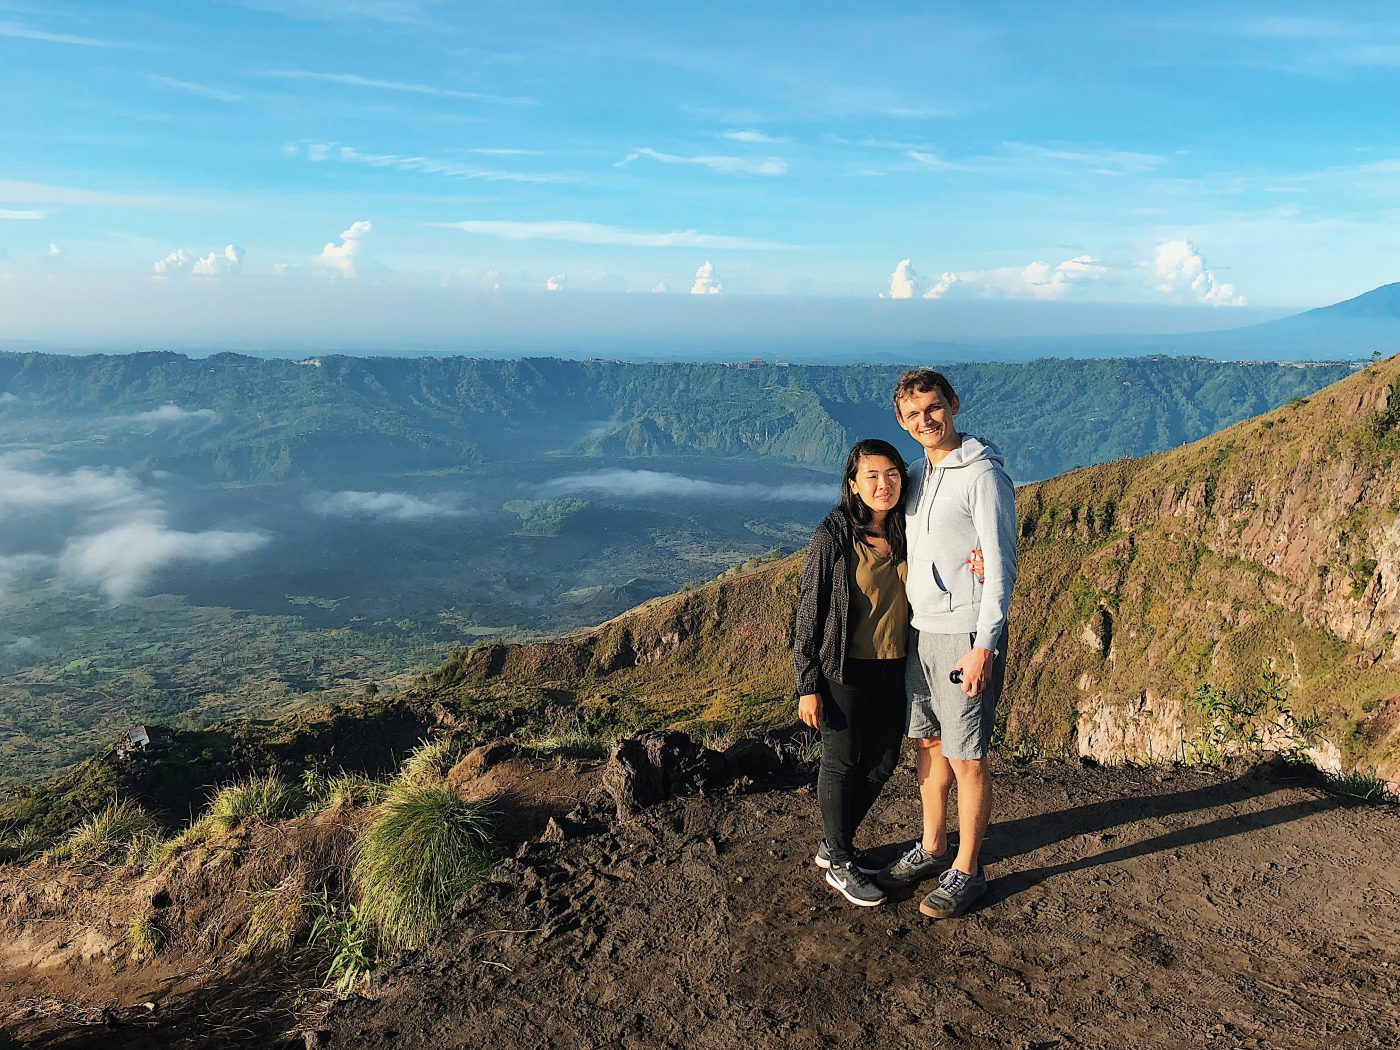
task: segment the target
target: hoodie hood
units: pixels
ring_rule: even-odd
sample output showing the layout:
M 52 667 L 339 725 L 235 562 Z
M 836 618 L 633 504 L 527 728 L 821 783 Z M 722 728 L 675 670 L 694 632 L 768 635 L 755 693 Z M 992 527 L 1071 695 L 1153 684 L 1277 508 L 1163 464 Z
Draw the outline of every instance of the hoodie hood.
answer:
M 953 469 L 967 467 L 978 463 L 989 462 L 1005 472 L 1005 458 L 993 443 L 969 434 L 963 434 L 961 445 L 952 451 L 940 462 L 934 465 L 934 469 Z

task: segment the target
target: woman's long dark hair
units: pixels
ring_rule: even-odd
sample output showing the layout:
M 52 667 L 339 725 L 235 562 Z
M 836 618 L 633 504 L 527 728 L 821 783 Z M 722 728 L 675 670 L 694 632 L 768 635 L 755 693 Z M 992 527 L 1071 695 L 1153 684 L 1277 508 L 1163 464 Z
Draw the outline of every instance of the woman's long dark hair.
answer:
M 841 510 L 854 529 L 857 537 L 862 539 L 873 517 L 873 513 L 856 492 L 852 491 L 850 483 L 854 480 L 862 458 L 868 456 L 886 457 L 897 466 L 901 478 L 901 492 L 898 500 L 888 513 L 885 520 L 885 535 L 889 543 L 892 560 L 898 562 L 905 561 L 907 550 L 904 515 L 903 511 L 908 490 L 909 480 L 907 465 L 899 452 L 892 444 L 880 439 L 863 439 L 855 444 L 849 452 L 841 485 Z

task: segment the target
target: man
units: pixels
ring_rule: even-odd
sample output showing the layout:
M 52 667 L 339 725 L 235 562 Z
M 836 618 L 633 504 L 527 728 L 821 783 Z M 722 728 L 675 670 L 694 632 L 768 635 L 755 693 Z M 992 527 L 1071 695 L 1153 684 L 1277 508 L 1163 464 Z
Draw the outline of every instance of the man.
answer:
M 1000 454 L 991 444 L 954 429 L 961 402 L 947 379 L 938 372 L 920 368 L 903 374 L 892 396 L 898 422 L 925 450 L 925 460 L 911 464 L 910 490 L 905 509 L 908 550 L 907 592 L 912 626 L 906 666 L 907 735 L 917 739 L 917 774 L 923 813 L 923 838 L 878 876 L 883 887 L 898 888 L 938 873 L 939 885 L 921 901 L 920 912 L 939 919 L 960 915 L 985 893 L 986 882 L 979 858 L 991 811 L 991 781 L 988 759 L 996 705 L 1003 687 L 1007 645 L 1007 612 L 1017 572 L 1014 490 Z M 947 808 L 953 782 L 958 785 L 959 837 L 955 856 L 948 839 Z M 981 547 L 985 562 L 985 583 L 966 570 L 968 549 Z

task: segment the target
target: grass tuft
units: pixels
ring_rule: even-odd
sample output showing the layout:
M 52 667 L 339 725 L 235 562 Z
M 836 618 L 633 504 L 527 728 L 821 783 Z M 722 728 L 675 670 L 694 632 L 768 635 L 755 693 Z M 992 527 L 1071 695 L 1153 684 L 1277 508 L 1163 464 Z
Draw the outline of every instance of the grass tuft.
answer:
M 398 778 L 405 783 L 427 783 L 440 782 L 460 758 L 459 750 L 455 742 L 449 737 L 442 737 L 435 740 L 425 740 L 404 760 Z
M 1379 777 L 1377 771 L 1373 768 L 1367 771 L 1356 770 L 1334 774 L 1330 773 L 1324 774 L 1324 787 L 1331 793 L 1375 803 L 1400 802 L 1399 798 L 1390 789 L 1388 781 Z
M 128 799 L 112 800 L 102 809 L 78 825 L 64 842 L 50 850 L 45 856 L 56 860 L 97 861 L 109 863 L 124 861 L 131 841 L 158 833 L 158 824 L 140 805 Z
M 572 731 L 533 737 L 524 741 L 523 746 L 540 756 L 580 759 L 599 759 L 607 757 L 611 745 L 606 740 L 577 731 Z
M 384 944 L 397 948 L 418 948 L 439 925 L 452 905 L 489 870 L 490 813 L 482 804 L 467 802 L 444 786 L 402 779 L 391 785 L 375 816 L 357 842 L 352 874 L 363 917 Z
M 305 925 L 303 898 L 307 880 L 303 871 L 294 871 L 275 885 L 248 894 L 252 906 L 243 939 L 243 949 L 249 953 L 282 952 L 288 950 Z
M 292 816 L 300 810 L 304 800 L 299 790 L 281 779 L 274 771 L 261 776 L 251 776 L 227 785 L 219 790 L 212 799 L 207 816 L 214 825 L 226 831 L 231 830 L 246 819 L 254 817 L 269 821 Z
M 156 955 L 161 951 L 167 940 L 165 932 L 150 916 L 134 919 L 129 929 L 129 933 L 134 953 L 139 957 L 146 958 Z
M 383 800 L 386 789 L 386 783 L 360 774 L 341 774 L 326 779 L 325 804 L 327 808 L 344 806 L 377 804 Z

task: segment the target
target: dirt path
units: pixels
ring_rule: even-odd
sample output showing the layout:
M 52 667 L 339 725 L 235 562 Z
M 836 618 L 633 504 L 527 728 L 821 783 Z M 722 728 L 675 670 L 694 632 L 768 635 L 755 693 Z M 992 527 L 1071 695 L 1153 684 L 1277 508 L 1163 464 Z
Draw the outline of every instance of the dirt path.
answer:
M 842 1046 L 1068 1048 L 1151 1047 L 1400 1048 L 1400 810 L 1347 804 L 1261 768 L 1245 775 L 1003 764 L 997 768 L 998 816 L 989 841 L 990 898 L 976 914 L 936 924 L 917 914 L 917 895 L 876 909 L 854 909 L 825 888 L 810 861 L 817 834 L 814 796 L 800 785 L 739 796 L 674 800 L 594 836 L 530 848 L 474 893 L 431 947 L 378 976 L 369 994 L 336 1007 L 321 1041 L 344 1048 L 586 1047 L 807 1048 Z M 872 843 L 907 837 L 918 819 L 912 776 L 901 770 L 869 827 Z

